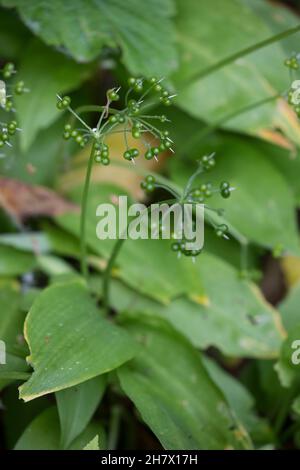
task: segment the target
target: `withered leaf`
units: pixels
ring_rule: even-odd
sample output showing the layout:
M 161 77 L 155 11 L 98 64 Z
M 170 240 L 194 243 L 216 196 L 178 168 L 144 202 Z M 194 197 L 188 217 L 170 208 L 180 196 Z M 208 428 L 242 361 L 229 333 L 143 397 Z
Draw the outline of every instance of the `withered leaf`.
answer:
M 79 207 L 63 198 L 55 192 L 45 187 L 30 185 L 17 180 L 0 177 L 0 206 L 12 217 L 18 222 L 21 222 L 26 219 L 32 217 L 44 215 L 45 216 L 54 216 L 61 215 L 67 212 L 73 211 L 79 211 Z

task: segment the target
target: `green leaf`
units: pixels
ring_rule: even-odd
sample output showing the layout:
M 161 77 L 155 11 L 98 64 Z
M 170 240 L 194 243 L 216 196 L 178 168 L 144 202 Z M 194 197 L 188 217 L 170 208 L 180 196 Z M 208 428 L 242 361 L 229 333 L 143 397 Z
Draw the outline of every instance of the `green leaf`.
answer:
M 60 450 L 60 434 L 59 421 L 56 407 L 53 406 L 47 409 L 37 416 L 27 427 L 16 444 L 15 450 Z M 102 427 L 99 423 L 91 423 L 81 435 L 69 446 L 69 450 L 80 450 L 89 443 L 97 432 L 100 436 L 100 442 L 104 442 L 104 435 Z
M 1 390 L 11 383 L 17 380 L 25 380 L 29 377 L 27 372 L 29 368 L 28 365 L 24 359 L 16 355 L 10 353 L 6 351 L 6 364 L 0 366 L 0 390 Z
M 141 311 L 146 314 L 159 316 L 165 318 L 179 331 L 188 338 L 194 346 L 205 349 L 213 345 L 225 354 L 232 356 L 266 358 L 278 357 L 280 348 L 285 332 L 282 326 L 278 312 L 266 302 L 258 288 L 251 282 L 240 279 L 238 271 L 224 261 L 211 254 L 203 252 L 199 257 L 195 265 L 197 277 L 204 288 L 205 295 L 191 300 L 183 296 L 178 297 L 169 304 L 164 306 L 127 288 L 123 284 L 114 282 L 110 298 L 112 306 L 119 311 Z
M 20 293 L 16 283 L 8 282 L 0 285 L 0 303 L 1 307 L 0 314 L 0 339 L 4 341 L 13 345 L 20 343 L 20 338 L 22 334 L 24 318 L 24 314 L 20 310 Z
M 300 325 L 299 320 L 297 325 L 294 325 L 288 336 L 282 345 L 280 356 L 279 360 L 275 366 L 277 372 L 281 383 L 283 387 L 290 387 L 296 380 L 299 384 L 300 374 Z
M 116 262 L 116 267 L 113 271 L 113 276 L 118 277 L 135 289 L 164 303 L 168 303 L 175 296 L 185 293 L 190 296 L 203 296 L 203 289 L 195 268 L 191 260 L 184 257 L 178 260 L 170 248 L 170 240 L 133 240 L 127 239 L 123 245 Z M 100 219 L 96 215 L 96 210 L 99 204 L 110 201 L 116 196 L 122 194 L 122 190 L 111 185 L 99 184 L 93 184 L 90 189 L 87 212 L 86 233 L 87 243 L 90 249 L 107 260 L 117 240 L 99 240 L 96 235 L 96 226 Z M 65 214 L 56 218 L 59 225 L 79 238 L 80 232 L 80 215 L 74 212 Z M 76 188 L 69 196 L 77 203 L 81 198 L 81 188 Z
M 35 116 L 32 116 L 33 129 L 33 135 L 29 136 L 30 140 L 34 139 L 33 143 L 28 143 L 28 147 L 25 152 L 21 145 L 20 139 L 26 139 L 22 132 L 18 134 L 14 140 L 13 146 L 7 152 L 7 159 L 2 159 L 0 162 L 2 172 L 6 175 L 18 180 L 32 184 L 38 184 L 50 186 L 53 185 L 54 177 L 61 168 L 61 155 L 63 120 L 66 118 L 63 116 L 52 124 L 47 126 L 46 128 L 38 132 L 36 126 L 40 125 L 35 120 Z M 49 102 L 50 118 L 55 110 L 55 94 L 49 97 Z M 17 98 L 19 104 L 22 100 L 33 99 L 34 89 L 29 93 Z M 10 163 L 7 169 L 7 164 L 8 158 Z M 47 115 L 43 116 L 47 121 Z M 29 122 L 25 125 L 29 126 Z M 48 95 L 46 90 L 45 95 Z
M 0 54 L 2 58 L 10 60 L 15 59 L 21 54 L 25 43 L 30 35 L 30 34 L 20 20 L 18 20 L 13 12 L 7 11 L 1 8 L 0 21 Z
M 67 448 L 70 444 L 86 427 L 93 415 L 104 393 L 106 385 L 106 376 L 102 375 L 78 385 L 56 393 L 56 397 L 61 428 L 61 444 L 62 448 Z
M 8 246 L 0 245 L 0 276 L 5 276 L 7 277 L 20 275 L 30 271 L 35 268 L 36 264 L 36 260 L 34 254 L 30 253 L 13 248 Z
M 236 379 L 220 367 L 215 361 L 204 356 L 203 358 L 203 362 L 210 376 L 224 394 L 229 404 L 237 418 L 251 436 L 255 443 L 259 442 L 260 445 L 267 444 L 273 440 L 273 436 L 270 428 L 266 421 L 261 418 L 256 414 L 254 409 L 255 405 L 254 399 L 251 395 L 247 388 Z
M 34 0 L 2 0 L 0 4 L 10 7 L 16 7 L 19 11 L 24 22 L 31 28 L 33 32 L 41 37 L 47 44 L 66 48 L 78 61 L 88 61 L 96 58 L 104 46 L 122 49 L 122 60 L 132 73 L 149 75 L 156 74 L 163 76 L 167 74 L 177 66 L 177 57 L 175 47 L 175 31 L 171 22 L 171 18 L 175 12 L 173 0 L 149 0 L 146 5 L 138 0 L 109 0 L 73 0 L 71 8 L 62 0 L 53 0 L 44 4 L 42 9 Z
M 85 450 L 99 450 L 99 436 L 97 435 L 82 449 Z
M 122 388 L 134 403 L 144 419 L 166 449 L 208 449 L 242 448 L 250 446 L 249 438 L 243 429 L 239 426 L 221 392 L 211 380 L 202 364 L 199 354 L 181 335 L 176 332 L 165 322 L 157 318 L 138 316 L 125 318 L 124 323 L 132 334 L 143 346 L 139 355 L 127 365 L 118 369 L 118 375 L 120 379 Z
M 218 195 L 214 195 L 209 201 L 209 205 L 216 208 L 225 208 L 224 218 L 247 239 L 268 248 L 280 245 L 288 252 L 299 254 L 299 240 L 297 230 L 293 196 L 288 184 L 284 178 L 269 160 L 265 158 L 265 153 L 255 145 L 255 141 L 230 135 L 220 136 L 198 150 L 198 154 L 216 151 L 217 164 L 207 177 L 211 181 L 217 184 L 224 179 L 230 181 L 231 185 L 236 189 L 228 200 L 224 200 Z M 191 172 L 191 164 L 185 165 L 178 160 L 172 160 L 173 178 L 183 186 Z
M 287 295 L 278 307 L 281 315 L 282 321 L 287 331 L 289 332 L 293 330 L 293 328 L 297 326 L 299 322 L 299 316 L 300 294 L 300 283 L 298 283 L 291 288 Z
M 126 332 L 104 319 L 94 302 L 90 297 L 87 288 L 79 281 L 65 283 L 56 284 L 44 290 L 34 303 L 25 321 L 25 336 L 31 352 L 28 361 L 32 364 L 34 371 L 30 379 L 20 387 L 20 396 L 24 401 L 28 401 L 51 392 L 58 391 L 78 384 L 96 376 L 112 370 L 133 357 L 138 348 Z
M 28 377 L 28 366 L 24 359 L 26 352 L 22 349 L 24 314 L 21 310 L 21 301 L 19 289 L 15 282 L 5 282 L 0 285 L 0 303 L 1 307 L 0 312 L 0 340 L 5 342 L 5 364 L 0 364 L 0 390 L 15 380 L 26 380 Z
M 248 47 L 273 36 L 274 32 L 268 23 L 277 23 L 273 18 L 273 5 L 266 4 L 268 21 L 251 7 L 251 3 L 240 0 L 206 2 L 194 0 L 177 0 L 178 13 L 176 21 L 179 39 L 180 67 L 174 77 L 174 83 L 179 92 L 177 102 L 180 107 L 196 117 L 210 123 L 214 123 L 236 111 L 267 97 L 273 96 L 286 90 L 289 82 L 287 71 L 283 64 L 285 55 L 282 47 L 278 42 L 233 62 L 204 77 L 205 71 L 219 62 Z M 257 135 L 264 135 L 267 129 L 278 127 L 289 134 L 299 144 L 299 132 L 296 117 L 289 110 L 282 99 L 280 103 L 275 101 L 243 114 L 227 122 L 225 127 Z M 288 23 L 286 18 L 280 28 L 281 32 L 295 25 L 293 20 Z M 299 38 L 299 33 L 295 33 L 295 38 Z M 199 27 L 199 18 L 201 18 L 201 27 Z
M 20 135 L 20 143 L 22 152 L 28 150 L 30 146 L 33 142 L 38 131 L 46 128 L 52 124 L 59 116 L 60 111 L 56 107 L 56 94 L 62 94 L 76 89 L 90 74 L 91 70 L 91 66 L 77 64 L 70 59 L 65 57 L 61 54 L 46 47 L 37 40 L 33 40 L 25 50 L 22 56 L 22 61 L 20 66 L 19 75 L 25 82 L 30 91 L 17 98 L 16 105 L 20 126 L 23 132 Z

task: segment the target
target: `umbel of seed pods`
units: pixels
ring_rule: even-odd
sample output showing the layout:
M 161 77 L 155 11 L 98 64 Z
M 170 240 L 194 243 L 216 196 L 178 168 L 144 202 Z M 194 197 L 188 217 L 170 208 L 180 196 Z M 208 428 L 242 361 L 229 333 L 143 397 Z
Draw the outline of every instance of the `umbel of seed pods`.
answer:
M 11 98 L 11 95 L 7 93 L 7 89 L 11 90 L 11 93 L 18 95 L 24 94 L 27 90 L 23 81 L 19 81 L 15 83 L 12 87 L 6 85 L 6 81 L 10 79 L 16 72 L 14 64 L 8 62 L 4 67 L 1 72 L 2 76 L 5 81 L 0 80 L 0 106 L 4 111 L 8 112 L 13 111 L 13 102 Z M 11 146 L 10 140 L 13 135 L 19 130 L 18 125 L 16 120 L 12 120 L 4 123 L 0 123 L 0 149 L 6 145 Z
M 159 154 L 168 149 L 172 151 L 172 140 L 170 139 L 168 130 L 159 130 L 152 122 L 157 120 L 163 123 L 169 121 L 165 115 L 156 116 L 144 114 L 145 99 L 149 93 L 159 94 L 159 101 L 164 105 L 169 106 L 174 95 L 172 95 L 161 85 L 161 81 L 153 77 L 148 80 L 130 77 L 128 81 L 129 88 L 126 94 L 125 101 L 125 108 L 121 110 L 111 109 L 110 104 L 120 99 L 119 93 L 119 89 L 110 89 L 107 93 L 107 100 L 106 111 L 103 117 L 104 124 L 98 129 L 90 129 L 86 125 L 84 129 L 75 129 L 69 124 L 65 124 L 63 136 L 66 140 L 72 139 L 83 148 L 89 142 L 90 138 L 97 140 L 94 144 L 94 156 L 95 162 L 106 166 L 110 164 L 109 153 L 109 147 L 104 141 L 105 137 L 111 133 L 123 133 L 124 137 L 125 149 L 123 153 L 123 158 L 128 161 L 134 162 L 136 158 L 140 156 L 140 150 L 134 147 L 130 148 L 127 142 L 127 134 L 130 133 L 134 139 L 140 139 L 145 147 L 144 158 L 147 160 L 158 159 Z M 69 96 L 65 96 L 61 98 L 58 95 L 57 108 L 61 110 L 68 109 L 74 114 L 74 111 L 70 108 L 71 104 L 71 100 Z M 151 134 L 158 142 L 156 146 L 152 146 L 142 137 L 146 133 Z M 133 92 L 135 98 L 129 98 Z M 105 132 L 102 132 L 101 128 L 105 128 Z M 120 124 L 121 128 L 117 129 Z
M 300 80 L 294 80 L 292 83 L 290 88 L 288 92 L 288 102 L 293 108 L 299 119 L 300 117 Z M 298 54 L 293 54 L 290 58 L 286 59 L 284 63 L 286 67 L 287 67 L 291 70 L 291 74 L 293 73 L 292 72 L 299 69 L 299 63 L 300 55 Z
M 214 187 L 212 183 L 208 182 L 202 184 L 198 187 L 190 190 L 187 194 L 183 203 L 203 203 L 215 193 L 219 194 L 226 199 L 230 197 L 231 192 L 233 189 L 228 181 L 224 181 L 220 183 L 219 187 Z M 200 254 L 202 250 L 190 250 L 186 248 L 187 241 L 183 239 L 172 242 L 171 249 L 179 255 L 190 256 L 194 258 Z M 141 183 L 141 188 L 145 191 L 149 193 L 153 192 L 157 186 L 155 178 L 153 175 L 148 175 Z M 212 169 L 215 165 L 215 159 L 213 154 L 209 156 L 203 156 L 200 161 L 200 164 L 203 170 L 208 171 Z M 216 235 L 219 237 L 227 239 L 228 227 L 225 223 L 214 226 Z M 173 238 L 176 239 L 176 234 L 173 234 Z M 177 203 L 180 203 L 179 199 Z

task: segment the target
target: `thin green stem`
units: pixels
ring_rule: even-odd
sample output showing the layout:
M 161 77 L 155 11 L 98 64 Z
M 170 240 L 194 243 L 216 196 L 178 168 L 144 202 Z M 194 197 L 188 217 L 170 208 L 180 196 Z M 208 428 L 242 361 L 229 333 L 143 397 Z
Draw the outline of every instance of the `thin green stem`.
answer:
M 279 435 L 282 429 L 283 425 L 287 418 L 288 414 L 290 410 L 291 403 L 293 399 L 295 394 L 295 390 L 297 389 L 297 384 L 295 381 L 291 386 L 288 391 L 284 390 L 284 392 L 283 397 L 281 401 L 279 410 L 274 423 L 274 430 L 277 436 Z
M 109 430 L 108 440 L 107 447 L 110 450 L 116 450 L 118 442 L 120 426 L 122 409 L 119 405 L 116 405 L 112 407 L 110 419 Z
M 78 114 L 93 112 L 104 112 L 102 111 L 106 108 L 105 106 L 91 105 L 84 105 L 77 108 L 76 108 L 75 112 Z M 120 112 L 116 109 L 110 107 L 109 109 L 109 113 L 114 114 L 116 114 Z
M 299 31 L 300 31 L 300 25 L 297 26 L 284 31 L 280 33 L 274 35 L 270 37 L 255 44 L 245 48 L 227 57 L 199 72 L 194 74 L 193 76 L 189 77 L 189 87 L 191 82 L 205 77 L 220 69 L 233 62 L 240 58 L 265 47 L 271 44 L 279 41 Z
M 103 274 L 102 293 L 103 307 L 105 312 L 108 313 L 109 307 L 109 290 L 111 278 L 111 273 L 116 259 L 123 245 L 127 238 L 119 238 L 116 242 L 114 246 L 109 259 L 106 267 Z M 160 204 L 171 204 L 178 201 L 176 199 L 171 199 L 167 200 L 163 200 Z M 146 210 L 148 213 L 151 209 L 150 205 Z M 128 225 L 125 232 L 127 236 L 127 231 Z
M 94 159 L 94 148 L 95 144 L 93 144 L 91 150 L 88 162 L 83 191 L 81 205 L 80 228 L 80 250 L 81 270 L 82 274 L 87 281 L 88 279 L 87 251 L 86 242 L 86 223 L 87 211 L 88 193 L 90 184 L 92 168 Z
M 109 305 L 109 288 L 111 276 L 112 269 L 116 259 L 126 239 L 125 238 L 121 238 L 116 241 L 116 242 L 114 246 L 103 275 L 103 282 L 102 286 L 103 298 L 103 307 L 105 312 L 108 313 Z
M 163 189 L 173 195 L 176 199 L 180 199 L 181 195 L 181 194 L 174 190 L 169 186 L 162 183 L 155 183 L 155 187 Z
M 89 132 L 92 132 L 92 129 L 87 125 L 83 119 L 81 119 L 79 115 L 70 107 L 68 107 L 68 111 L 87 129 L 88 129 Z

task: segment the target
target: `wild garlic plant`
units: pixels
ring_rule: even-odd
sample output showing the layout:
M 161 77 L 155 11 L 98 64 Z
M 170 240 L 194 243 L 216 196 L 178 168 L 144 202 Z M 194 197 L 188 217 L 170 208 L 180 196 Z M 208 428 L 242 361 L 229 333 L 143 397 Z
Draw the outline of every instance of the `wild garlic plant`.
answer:
M 107 91 L 106 96 L 106 104 L 102 106 L 84 106 L 76 110 L 71 107 L 71 98 L 67 96 L 61 97 L 57 94 L 57 109 L 62 110 L 68 110 L 73 116 L 79 125 L 74 127 L 69 123 L 65 125 L 63 137 L 67 140 L 74 140 L 81 148 L 91 143 L 91 149 L 85 177 L 81 208 L 80 236 L 81 250 L 81 272 L 87 280 L 88 274 L 88 268 L 86 258 L 86 210 L 93 163 L 101 164 L 105 166 L 110 165 L 110 150 L 106 140 L 109 135 L 120 133 L 124 136 L 124 147 L 123 158 L 133 164 L 140 155 L 139 149 L 128 145 L 128 133 L 134 138 L 142 141 L 145 147 L 144 158 L 148 160 L 158 160 L 159 154 L 168 149 L 173 152 L 172 141 L 167 130 L 160 130 L 152 123 L 156 121 L 163 123 L 168 121 L 166 116 L 149 114 L 147 109 L 155 104 L 161 103 L 166 106 L 170 106 L 174 97 L 162 85 L 162 79 L 157 79 L 153 77 L 149 80 L 131 77 L 128 81 L 129 87 L 124 98 L 125 107 L 120 110 L 114 108 L 112 104 L 120 99 L 120 88 L 114 88 Z M 93 128 L 81 117 L 82 113 L 94 112 L 99 113 L 97 125 Z M 151 134 L 158 142 L 157 146 L 153 146 L 144 138 L 145 134 Z
M 174 153 L 172 146 L 173 142 L 168 130 L 159 128 L 154 123 L 158 121 L 160 123 L 171 122 L 164 114 L 160 115 L 151 114 L 148 109 L 159 103 L 170 106 L 175 95 L 170 94 L 162 85 L 162 79 L 151 78 L 150 80 L 131 77 L 128 81 L 129 87 L 124 97 L 125 107 L 120 110 L 115 108 L 111 105 L 120 99 L 120 88 L 114 88 L 107 91 L 106 96 L 106 104 L 102 106 L 83 106 L 75 110 L 71 106 L 71 97 L 57 95 L 57 109 L 66 110 L 72 115 L 73 125 L 69 122 L 65 125 L 63 135 L 65 140 L 72 140 L 82 148 L 90 144 L 91 148 L 85 178 L 81 204 L 80 231 L 81 255 L 81 271 L 84 277 L 88 279 L 86 236 L 87 203 L 93 165 L 94 163 L 106 166 L 110 164 L 110 150 L 107 140 L 108 136 L 118 133 L 123 135 L 124 141 L 123 159 L 134 164 L 140 155 L 140 149 L 128 145 L 128 135 L 142 142 L 145 148 L 143 156 L 146 160 L 158 160 L 160 154 L 168 150 Z M 215 211 L 207 205 L 207 201 L 214 193 L 218 193 L 224 198 L 228 198 L 233 190 L 229 182 L 223 180 L 217 188 L 207 181 L 195 187 L 194 183 L 200 174 L 211 170 L 215 165 L 215 155 L 201 157 L 196 171 L 191 177 L 183 191 L 177 188 L 172 187 L 172 183 L 161 181 L 161 176 L 152 174 L 147 175 L 140 185 L 148 194 L 159 188 L 163 189 L 171 194 L 173 198 L 160 203 L 177 204 L 203 204 L 206 210 Z M 108 289 L 112 266 L 122 245 L 124 240 L 122 239 L 117 241 L 107 265 L 104 275 L 104 303 L 107 304 Z M 200 254 L 201 250 L 187 250 L 185 238 L 177 239 L 174 232 L 174 238 L 170 248 L 179 255 L 191 256 L 193 260 Z M 217 236 L 228 239 L 229 228 L 225 223 L 214 223 L 209 219 L 215 230 Z M 82 117 L 83 113 L 95 112 L 99 114 L 97 125 L 93 129 Z M 155 140 L 156 144 L 152 145 L 145 135 L 151 135 Z M 220 216 L 222 211 L 216 211 Z

